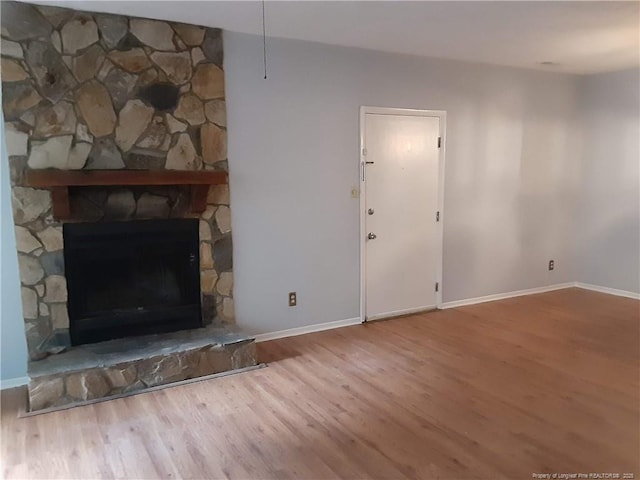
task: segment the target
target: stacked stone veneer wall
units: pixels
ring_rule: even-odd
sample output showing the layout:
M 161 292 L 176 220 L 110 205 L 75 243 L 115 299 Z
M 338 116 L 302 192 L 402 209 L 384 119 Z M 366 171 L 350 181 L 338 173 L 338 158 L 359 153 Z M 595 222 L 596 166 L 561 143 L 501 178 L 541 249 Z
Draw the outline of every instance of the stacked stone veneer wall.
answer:
M 197 26 L 9 2 L 1 2 L 1 60 L 2 100 L 12 185 L 12 195 L 28 349 L 32 361 L 61 350 L 59 339 L 68 336 L 67 291 L 64 273 L 62 224 L 52 216 L 51 192 L 25 186 L 26 169 L 120 169 L 227 170 L 223 56 L 221 30 Z M 206 210 L 200 216 L 201 282 L 205 323 L 234 321 L 232 293 L 232 259 L 228 186 L 211 187 Z M 188 193 L 177 187 L 151 188 L 77 188 L 71 195 L 72 221 L 91 221 L 192 216 L 186 207 Z

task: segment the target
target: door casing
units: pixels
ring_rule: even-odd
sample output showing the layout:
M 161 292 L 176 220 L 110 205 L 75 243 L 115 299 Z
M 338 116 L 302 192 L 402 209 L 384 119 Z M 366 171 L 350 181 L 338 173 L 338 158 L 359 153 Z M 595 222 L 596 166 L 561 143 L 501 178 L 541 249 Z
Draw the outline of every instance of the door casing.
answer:
M 360 225 L 359 231 L 360 239 L 360 318 L 361 322 L 366 322 L 366 251 L 365 247 L 366 217 L 365 208 L 366 204 L 365 171 L 365 163 L 366 159 L 364 154 L 365 142 L 365 122 L 367 114 L 393 115 L 408 116 L 435 117 L 439 118 L 439 135 L 441 139 L 438 160 L 438 188 L 437 201 L 440 214 L 439 221 L 436 225 L 436 243 L 437 247 L 436 276 L 439 288 L 436 294 L 436 309 L 440 308 L 442 304 L 442 295 L 444 288 L 442 280 L 443 261 L 444 188 L 446 137 L 446 111 L 436 110 L 424 110 L 366 106 L 360 106 L 360 136 L 359 169 L 360 197 L 359 207 Z M 404 314 L 412 313 L 408 311 Z

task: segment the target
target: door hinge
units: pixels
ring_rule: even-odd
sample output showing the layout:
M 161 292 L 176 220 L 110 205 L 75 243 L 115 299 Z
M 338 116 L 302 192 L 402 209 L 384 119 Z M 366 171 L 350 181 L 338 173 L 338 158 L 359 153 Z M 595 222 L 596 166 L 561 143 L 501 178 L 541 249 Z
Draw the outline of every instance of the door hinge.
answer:
M 442 137 L 439 136 L 438 138 L 437 145 L 438 148 L 441 148 L 441 143 Z
M 439 290 L 439 284 L 440 283 L 436 282 L 435 287 L 435 292 L 438 292 Z
M 367 150 L 366 148 L 362 148 L 362 156 L 366 156 L 367 154 Z
M 439 222 L 440 220 L 440 213 L 438 210 L 436 213 L 436 222 Z

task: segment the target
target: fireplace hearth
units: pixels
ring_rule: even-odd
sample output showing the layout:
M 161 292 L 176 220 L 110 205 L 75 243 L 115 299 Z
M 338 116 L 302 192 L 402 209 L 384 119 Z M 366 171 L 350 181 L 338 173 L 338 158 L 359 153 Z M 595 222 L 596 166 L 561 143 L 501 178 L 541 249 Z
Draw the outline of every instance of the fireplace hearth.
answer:
M 198 219 L 169 219 L 136 221 L 65 224 L 63 228 L 65 269 L 68 287 L 68 305 L 71 341 L 72 345 L 100 342 L 123 337 L 144 335 L 196 328 L 203 326 L 200 297 L 199 237 Z

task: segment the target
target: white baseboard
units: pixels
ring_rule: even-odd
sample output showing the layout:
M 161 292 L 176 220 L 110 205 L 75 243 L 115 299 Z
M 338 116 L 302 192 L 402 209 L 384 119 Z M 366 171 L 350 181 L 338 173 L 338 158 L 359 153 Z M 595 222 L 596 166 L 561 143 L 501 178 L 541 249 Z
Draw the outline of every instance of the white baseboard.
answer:
M 387 319 L 395 317 L 424 312 L 434 310 L 436 307 L 436 305 L 429 305 L 431 306 L 426 306 L 414 308 L 399 310 L 376 315 L 367 316 L 367 321 L 373 321 L 383 319 Z
M 442 303 L 439 309 L 447 309 L 529 295 L 575 287 L 633 299 L 640 299 L 640 293 L 632 292 L 578 282 L 565 283 L 516 291 Z M 299 327 L 256 335 L 255 342 L 261 342 L 327 330 L 360 324 L 362 320 L 358 317 L 347 319 Z M 29 384 L 29 376 L 0 380 L 0 391 Z M 384 317 L 415 313 L 431 309 L 432 307 L 427 308 L 409 309 L 405 311 L 392 312 Z M 376 316 L 368 320 L 374 320 L 381 317 Z
M 348 326 L 360 324 L 362 320 L 358 317 L 342 320 L 329 322 L 294 328 L 267 333 L 261 334 L 255 336 L 255 342 L 261 342 L 305 334 L 338 328 Z
M 490 295 L 479 297 L 448 302 L 443 303 L 440 307 L 442 309 L 446 309 L 494 301 L 516 297 L 529 295 L 564 289 L 577 286 L 574 281 L 565 283 L 516 291 Z
M 612 288 L 589 284 L 578 282 L 576 282 L 575 286 L 584 289 L 612 295 L 634 299 L 640 299 L 640 293 L 633 292 L 622 290 Z
M 26 377 L 20 377 L 3 380 L 0 380 L 0 390 L 4 390 L 21 386 L 29 384 L 29 377 L 25 376 Z

